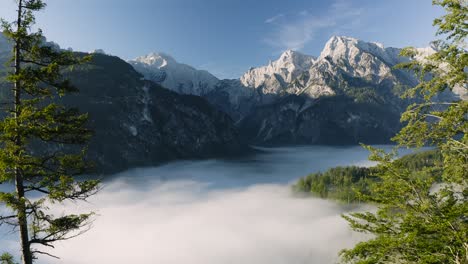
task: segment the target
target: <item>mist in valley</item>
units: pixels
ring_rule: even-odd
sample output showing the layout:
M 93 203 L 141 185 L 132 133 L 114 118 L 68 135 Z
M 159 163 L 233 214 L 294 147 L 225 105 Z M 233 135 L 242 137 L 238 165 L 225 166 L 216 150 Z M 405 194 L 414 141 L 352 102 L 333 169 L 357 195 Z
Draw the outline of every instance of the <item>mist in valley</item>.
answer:
M 97 215 L 91 230 L 75 239 L 58 243 L 50 253 L 60 256 L 60 260 L 44 257 L 39 260 L 43 264 L 66 263 L 75 264 L 96 263 L 166 263 L 170 264 L 269 263 L 335 263 L 339 250 L 349 247 L 365 237 L 361 234 L 353 233 L 340 215 L 363 207 L 350 207 L 331 201 L 308 197 L 298 197 L 291 192 L 291 184 L 300 177 L 310 173 L 341 165 L 371 165 L 367 160 L 368 152 L 360 147 L 314 147 L 263 149 L 263 153 L 239 160 L 180 161 L 154 168 L 144 168 L 127 171 L 106 179 L 103 184 L 103 190 L 88 202 L 53 207 L 54 213 L 95 211 Z M 0 239 L 0 248 L 15 252 L 16 233 L 12 234 L 5 229 L 1 232 L 5 239 Z

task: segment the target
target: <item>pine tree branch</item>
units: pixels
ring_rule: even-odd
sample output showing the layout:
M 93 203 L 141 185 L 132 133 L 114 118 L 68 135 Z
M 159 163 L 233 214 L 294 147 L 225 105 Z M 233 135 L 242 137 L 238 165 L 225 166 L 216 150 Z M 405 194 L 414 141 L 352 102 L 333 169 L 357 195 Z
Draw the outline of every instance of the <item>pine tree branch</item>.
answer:
M 25 192 L 35 191 L 45 194 L 49 195 L 50 193 L 50 192 L 38 187 L 28 186 L 29 187 L 25 187 Z
M 51 65 L 43 62 L 39 62 L 31 60 L 21 59 L 21 62 L 26 63 L 34 64 L 35 65 L 45 67 L 49 67 L 47 66 Z

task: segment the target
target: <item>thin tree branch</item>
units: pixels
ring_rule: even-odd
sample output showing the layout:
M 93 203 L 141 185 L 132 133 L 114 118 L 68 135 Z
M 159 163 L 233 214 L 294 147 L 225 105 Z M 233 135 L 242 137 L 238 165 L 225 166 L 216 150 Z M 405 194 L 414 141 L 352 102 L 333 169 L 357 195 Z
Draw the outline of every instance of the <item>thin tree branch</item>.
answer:
M 37 250 L 32 251 L 33 254 L 39 254 L 46 255 L 53 258 L 57 259 L 61 259 L 59 257 L 46 252 L 41 251 Z

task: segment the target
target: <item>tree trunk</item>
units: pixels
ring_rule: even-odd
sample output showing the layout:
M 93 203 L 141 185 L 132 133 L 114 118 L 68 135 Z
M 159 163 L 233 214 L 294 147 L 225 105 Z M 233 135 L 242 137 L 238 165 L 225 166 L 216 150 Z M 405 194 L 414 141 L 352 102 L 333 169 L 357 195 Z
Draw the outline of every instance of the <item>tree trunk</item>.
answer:
M 22 264 L 32 264 L 32 257 L 29 240 L 28 227 L 28 223 L 26 209 L 24 185 L 24 181 L 21 169 L 17 165 L 14 170 L 15 174 L 15 183 L 18 202 L 17 214 L 22 255 Z M 14 117 L 16 121 L 17 130 L 19 125 L 19 119 L 21 99 L 21 84 L 19 80 L 16 80 L 14 84 Z M 15 64 L 15 74 L 19 74 L 21 69 L 21 52 L 20 47 L 21 43 L 19 39 L 16 39 L 14 54 Z M 18 3 L 17 32 L 19 32 L 21 28 L 22 18 L 22 9 L 23 1 L 19 0 Z M 22 144 L 21 136 L 19 131 L 17 131 L 14 143 L 19 148 Z M 15 155 L 21 155 L 18 151 Z

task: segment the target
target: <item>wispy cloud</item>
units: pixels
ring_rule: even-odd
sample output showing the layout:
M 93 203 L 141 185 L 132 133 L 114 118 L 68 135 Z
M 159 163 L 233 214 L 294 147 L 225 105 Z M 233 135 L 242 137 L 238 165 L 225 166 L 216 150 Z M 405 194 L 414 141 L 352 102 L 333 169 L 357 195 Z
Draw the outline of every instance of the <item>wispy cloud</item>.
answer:
M 358 29 L 362 24 L 362 18 L 364 14 L 364 9 L 351 5 L 349 1 L 341 0 L 337 0 L 330 5 L 328 11 L 321 14 L 317 14 L 311 10 L 303 10 L 297 13 L 288 15 L 280 14 L 266 20 L 265 23 L 273 25 L 273 31 L 263 40 L 269 45 L 273 47 L 283 49 L 291 49 L 300 50 L 308 43 L 314 40 L 318 34 L 324 30 L 338 34 L 342 34 L 351 29 Z
M 284 14 L 279 14 L 277 15 L 276 15 L 265 20 L 265 23 L 270 24 L 275 22 L 279 20 L 284 17 Z

